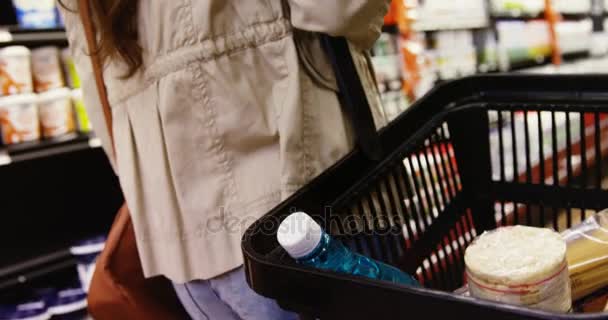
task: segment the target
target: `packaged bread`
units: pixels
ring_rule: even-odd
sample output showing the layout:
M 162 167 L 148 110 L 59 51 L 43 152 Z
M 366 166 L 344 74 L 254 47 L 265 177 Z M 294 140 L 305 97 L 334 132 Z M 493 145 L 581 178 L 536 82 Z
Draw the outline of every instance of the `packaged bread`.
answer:
M 2 140 L 6 145 L 38 140 L 40 136 L 39 121 L 37 103 L 37 98 L 35 94 L 25 94 L 23 95 L 16 95 L 0 97 L 0 125 L 2 132 Z
M 575 311 L 578 313 L 592 313 L 608 311 L 608 310 L 605 310 L 608 302 L 608 289 L 604 289 L 584 297 L 575 302 Z
M 606 210 L 592 216 L 580 224 L 562 233 L 562 237 L 566 240 L 568 246 L 567 257 L 572 285 L 572 291 L 573 299 L 577 300 L 603 288 L 608 287 L 608 211 Z
M 21 46 L 10 46 L 0 50 L 0 96 L 29 93 L 33 93 L 33 88 L 31 66 L 31 62 L 30 60 L 31 54 L 28 48 Z
M 34 79 L 34 88 L 36 92 L 40 93 L 55 89 L 64 87 L 65 85 L 63 77 L 61 64 L 59 58 L 59 50 L 57 47 L 49 46 L 34 49 L 31 56 L 33 77 Z
M 467 248 L 465 255 L 466 273 L 470 296 L 493 301 L 556 312 L 568 312 L 571 308 L 571 294 L 566 257 L 566 243 L 559 234 L 549 229 L 519 226 L 501 228 L 482 234 Z
M 71 92 L 68 88 L 62 88 L 49 91 L 39 94 L 38 98 L 38 102 L 40 113 L 40 120 L 43 136 L 46 138 L 51 138 L 74 132 L 75 131 L 74 116 L 72 107 Z

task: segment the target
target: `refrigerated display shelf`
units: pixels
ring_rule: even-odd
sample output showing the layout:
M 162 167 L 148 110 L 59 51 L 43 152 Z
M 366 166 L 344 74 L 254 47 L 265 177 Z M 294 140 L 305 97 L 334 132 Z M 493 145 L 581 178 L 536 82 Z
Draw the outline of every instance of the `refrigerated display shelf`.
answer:
M 85 149 L 96 148 L 101 147 L 101 142 L 98 138 L 91 134 L 73 134 L 57 138 L 47 139 L 40 141 L 23 143 L 7 146 L 0 150 L 0 166 L 22 161 L 53 156 L 59 154 L 68 153 Z
M 592 17 L 591 13 L 560 13 L 561 17 L 566 20 L 577 20 L 586 19 Z
M 447 30 L 480 29 L 488 27 L 488 21 L 485 16 L 483 17 L 474 18 L 450 19 L 431 19 L 421 20 L 414 23 L 414 31 L 438 31 Z
M 541 60 L 535 60 L 531 59 L 529 60 L 512 63 L 510 67 L 508 72 L 525 72 L 525 71 L 540 67 L 551 65 L 551 59 L 548 55 Z M 564 63 L 576 62 L 582 60 L 591 59 L 590 51 L 582 51 L 576 52 L 563 54 L 562 58 Z M 495 72 L 500 72 L 499 70 Z
M 392 24 L 390 25 L 383 25 L 382 30 L 383 33 L 395 34 L 399 34 L 399 29 L 397 25 L 396 24 Z
M 5 264 L 0 270 L 0 292 L 21 285 L 25 285 L 41 277 L 63 270 L 71 268 L 76 268 L 76 262 L 74 258 L 70 253 L 69 248 L 65 247 L 52 250 L 52 249 L 26 260 L 18 261 L 11 264 Z
M 497 20 L 530 20 L 545 19 L 545 13 L 541 12 L 537 14 L 521 13 L 517 11 L 507 11 L 503 12 L 498 12 L 492 13 L 491 18 Z M 558 13 L 564 20 L 577 20 L 589 18 L 592 16 L 591 13 Z
M 67 46 L 68 44 L 67 36 L 65 30 L 61 28 L 45 29 L 23 29 L 16 27 L 10 26 L 8 27 L 0 27 L 0 47 L 15 45 L 20 45 L 30 47 L 36 47 L 49 45 L 62 46 Z
M 491 15 L 491 19 L 498 20 L 531 20 L 544 19 L 544 14 L 545 13 L 541 12 L 537 14 L 523 13 L 518 11 L 512 10 L 514 11 L 494 12 Z
M 529 60 L 525 60 L 514 62 L 510 62 L 510 64 L 508 72 L 514 72 L 545 65 L 551 63 L 551 60 L 549 56 L 544 56 L 546 57 L 533 58 L 527 59 Z
M 579 60 L 583 59 L 587 59 L 591 57 L 589 50 L 586 50 L 582 51 L 567 53 L 563 53 L 562 58 L 565 62 Z

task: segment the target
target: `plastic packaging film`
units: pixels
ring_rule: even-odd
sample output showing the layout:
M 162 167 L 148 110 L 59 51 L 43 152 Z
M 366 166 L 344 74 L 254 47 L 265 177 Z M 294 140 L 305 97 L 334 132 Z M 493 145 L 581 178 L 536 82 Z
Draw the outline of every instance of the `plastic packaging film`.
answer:
M 466 270 L 469 292 L 472 297 L 515 305 L 521 305 L 548 311 L 561 312 L 568 312 L 571 308 L 571 295 L 566 258 L 566 244 L 559 234 L 549 229 L 520 226 L 500 228 L 483 234 L 476 239 L 472 245 L 467 248 L 465 255 Z
M 572 288 L 572 292 L 573 300 L 577 300 L 602 288 L 608 286 L 608 210 L 605 210 L 589 218 L 582 223 L 562 233 L 563 238 L 566 240 L 568 246 L 567 255 Z

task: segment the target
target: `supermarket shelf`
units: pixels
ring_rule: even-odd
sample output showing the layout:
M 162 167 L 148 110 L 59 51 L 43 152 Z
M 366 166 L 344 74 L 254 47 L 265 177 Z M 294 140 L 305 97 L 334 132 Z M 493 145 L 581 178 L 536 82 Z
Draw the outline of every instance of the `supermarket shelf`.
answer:
M 434 19 L 429 21 L 425 21 L 424 19 L 418 21 L 414 23 L 414 29 L 417 31 L 432 31 L 451 30 L 474 29 L 487 28 L 489 25 L 489 21 L 485 17 L 481 17 L 478 19 L 461 19 L 463 20 L 455 19 Z
M 68 44 L 67 36 L 65 30 L 60 28 L 52 29 L 21 29 L 14 27 L 9 27 L 0 31 L 0 46 L 19 45 L 34 47 L 46 45 L 67 46 Z
M 560 13 L 561 17 L 566 20 L 578 20 L 590 18 L 592 17 L 591 13 L 587 12 L 589 13 Z
M 511 67 L 508 71 L 493 70 L 485 72 L 488 73 L 516 72 L 526 72 L 531 71 L 535 69 L 544 67 L 548 66 L 552 66 L 551 62 L 550 57 L 545 57 L 542 61 L 532 60 L 532 59 L 515 63 Z M 575 52 L 562 55 L 565 65 L 582 61 L 593 59 L 597 59 L 596 57 L 592 57 L 589 51 L 583 51 L 579 52 Z M 438 79 L 435 83 L 436 86 L 453 79 Z M 459 77 L 463 77 L 466 75 L 459 75 Z
M 581 53 L 566 54 L 563 60 L 563 63 L 559 66 L 555 66 L 551 64 L 547 64 L 543 66 L 529 68 L 520 70 L 520 72 L 528 73 L 553 74 L 569 74 L 592 73 L 604 73 L 608 72 L 607 67 L 607 56 L 593 56 L 586 52 L 579 52 Z
M 545 13 L 541 12 L 535 15 L 527 13 L 523 13 L 519 11 L 515 10 L 511 10 L 513 11 L 495 12 L 491 13 L 491 18 L 495 20 L 529 20 L 544 19 L 544 14 Z
M 383 25 L 382 30 L 383 33 L 395 34 L 399 34 L 399 30 L 398 26 L 393 24 L 394 25 Z
M 496 20 L 528 20 L 545 19 L 544 14 L 546 13 L 541 12 L 536 15 L 530 14 L 525 14 L 514 10 L 512 11 L 492 13 L 492 18 Z M 588 18 L 592 17 L 591 13 L 559 13 L 562 18 L 566 20 L 579 20 Z
M 0 291 L 2 291 L 19 285 L 23 285 L 42 277 L 63 270 L 76 267 L 76 261 L 65 246 L 63 249 L 51 250 L 45 253 L 30 259 L 19 261 L 12 264 L 4 265 L 0 270 Z
M 509 71 L 510 72 L 526 71 L 527 69 L 531 69 L 544 66 L 552 64 L 550 57 L 546 57 L 541 60 L 532 60 L 532 59 L 511 64 Z M 590 51 L 578 51 L 580 52 L 575 52 L 563 54 L 562 58 L 564 62 L 572 62 L 591 58 Z
M 587 50 L 583 51 L 567 53 L 564 53 L 562 56 L 563 60 L 566 62 L 578 60 L 583 59 L 587 59 L 591 57 L 590 52 Z
M 548 66 L 552 66 L 550 57 L 546 57 L 541 60 L 531 60 L 533 59 L 513 63 L 508 71 L 493 70 L 485 72 L 488 73 L 518 72 L 524 72 L 531 71 L 537 68 Z M 565 54 L 563 56 L 563 60 L 566 65 L 572 63 L 593 59 L 597 59 L 597 57 L 592 57 L 589 51 L 582 51 Z M 435 85 L 439 85 L 443 83 L 447 82 L 453 79 L 438 79 L 435 81 Z M 454 79 L 459 78 L 467 75 L 460 75 Z
M 545 56 L 547 57 L 543 57 L 540 59 L 532 59 L 515 62 L 510 63 L 509 72 L 514 72 L 523 70 L 535 67 L 537 67 L 549 64 L 551 60 L 549 56 Z
M 92 135 L 88 134 L 74 134 L 65 136 L 59 138 L 49 139 L 37 142 L 31 142 L 8 146 L 0 151 L 0 166 L 10 164 L 16 162 L 40 158 L 49 157 L 56 155 L 92 148 L 97 148 L 101 146 L 101 141 Z

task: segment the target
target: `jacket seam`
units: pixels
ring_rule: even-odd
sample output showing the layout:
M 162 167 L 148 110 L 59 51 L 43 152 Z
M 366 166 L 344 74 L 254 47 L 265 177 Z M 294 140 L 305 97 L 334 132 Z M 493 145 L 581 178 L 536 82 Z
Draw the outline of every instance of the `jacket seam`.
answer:
M 209 90 L 203 75 L 203 69 L 201 63 L 193 66 L 193 70 L 195 85 L 200 89 L 194 91 L 200 95 L 197 100 L 201 102 L 205 115 L 203 124 L 207 129 L 210 136 L 211 146 L 211 152 L 213 152 L 218 163 L 223 169 L 223 178 L 227 185 L 223 191 L 226 201 L 226 205 L 238 202 L 236 191 L 234 175 L 232 165 L 233 161 L 229 156 L 224 146 L 223 140 L 221 138 L 216 125 L 217 114 L 213 105 L 210 100 Z
M 209 91 L 204 75 L 204 71 L 202 65 L 202 60 L 198 63 L 192 64 L 194 77 L 197 84 L 200 90 L 197 90 L 200 95 L 198 100 L 203 104 L 202 108 L 206 115 L 204 124 L 207 128 L 210 135 L 211 146 L 211 150 L 215 155 L 219 165 L 223 168 L 223 178 L 226 182 L 225 187 L 222 191 L 225 197 L 225 204 L 230 211 L 229 204 L 238 202 L 236 191 L 234 174 L 232 166 L 232 160 L 225 149 L 223 141 L 220 136 L 219 132 L 216 125 L 217 114 L 215 108 L 211 102 Z M 189 29 L 192 33 L 194 29 L 194 18 L 192 15 L 193 9 L 189 10 Z M 190 39 L 194 38 L 194 34 L 190 34 Z M 191 8 L 191 0 L 187 0 L 190 4 Z
M 280 66 L 283 71 L 282 79 L 279 81 L 284 81 L 288 76 L 289 72 L 289 68 L 287 63 L 285 54 L 283 54 L 285 51 L 285 43 L 283 43 L 280 52 L 281 50 L 280 59 L 279 57 Z M 276 118 L 278 122 L 279 121 L 283 112 L 284 107 L 285 103 L 287 100 L 288 96 L 289 88 L 287 88 L 278 106 L 277 106 L 275 101 L 273 99 L 273 102 L 275 105 Z
M 232 31 L 219 35 L 207 35 L 196 38 L 198 42 L 205 42 L 210 41 L 215 42 L 220 40 L 236 38 L 240 35 L 243 35 L 251 30 L 255 30 L 263 27 L 267 27 L 279 23 L 284 23 L 289 21 L 283 18 L 277 18 L 273 20 L 253 22 L 248 24 L 247 27 Z
M 176 48 L 189 44 L 193 44 L 194 26 L 194 22 L 192 15 L 193 8 L 191 0 L 183 0 L 180 5 L 178 11 L 178 15 L 179 23 L 183 21 L 184 25 L 184 37 L 178 37 L 174 40 L 173 47 Z
M 312 81 L 307 76 L 303 74 L 302 101 L 302 151 L 304 180 L 309 180 L 313 174 L 312 164 L 313 160 L 311 153 L 311 131 L 314 126 L 314 119 L 309 108 L 313 108 L 312 100 Z
M 248 27 L 237 32 L 221 36 L 208 38 L 199 42 L 179 48 L 166 55 L 155 57 L 155 62 L 145 68 L 141 71 L 143 80 L 142 82 L 134 84 L 132 89 L 128 88 L 115 98 L 110 97 L 110 101 L 111 105 L 119 104 L 142 91 L 142 88 L 170 74 L 186 69 L 193 63 L 201 64 L 218 59 L 224 56 L 260 47 L 266 44 L 282 40 L 291 34 L 291 27 L 288 20 L 280 19 L 272 22 L 255 24 Z M 129 81 L 124 84 L 129 87 Z M 247 33 L 251 35 L 244 35 Z

